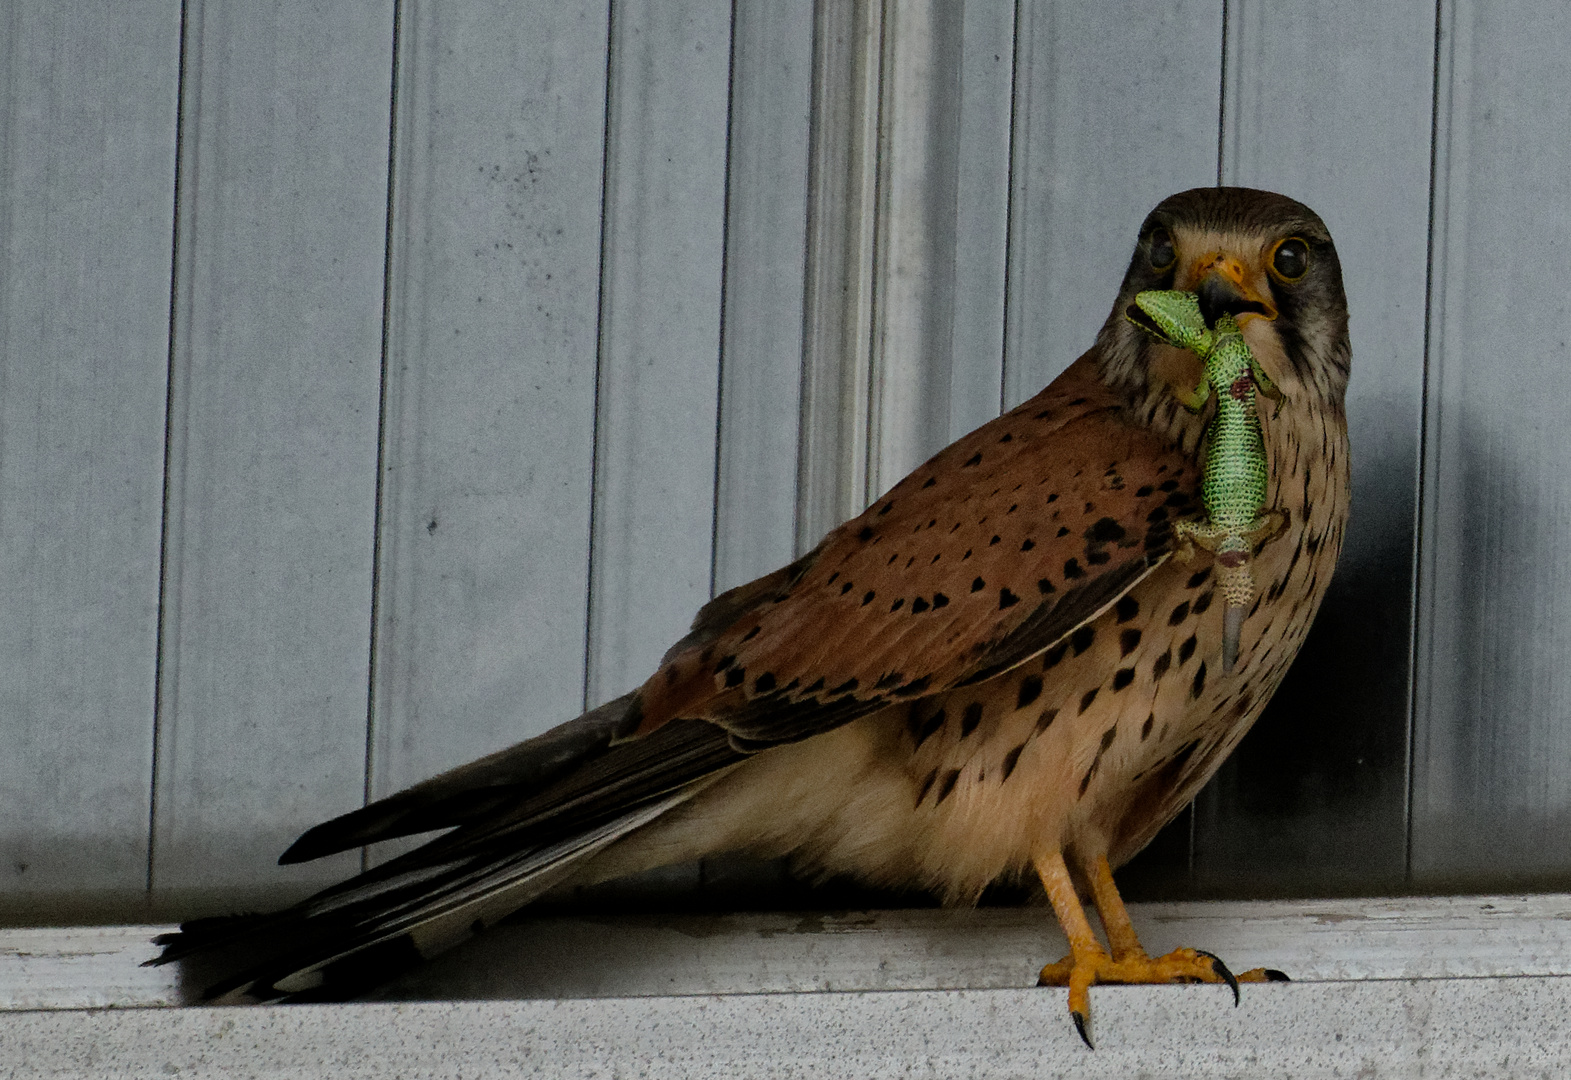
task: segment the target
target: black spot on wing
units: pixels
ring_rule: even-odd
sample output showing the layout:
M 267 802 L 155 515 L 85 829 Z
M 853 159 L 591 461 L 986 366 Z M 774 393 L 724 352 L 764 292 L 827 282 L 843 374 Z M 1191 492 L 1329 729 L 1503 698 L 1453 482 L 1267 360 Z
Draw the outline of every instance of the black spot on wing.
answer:
M 1084 538 L 1090 542 L 1100 544 L 1113 543 L 1123 538 L 1126 534 L 1124 527 L 1114 518 L 1104 516 L 1091 525 L 1084 533 Z

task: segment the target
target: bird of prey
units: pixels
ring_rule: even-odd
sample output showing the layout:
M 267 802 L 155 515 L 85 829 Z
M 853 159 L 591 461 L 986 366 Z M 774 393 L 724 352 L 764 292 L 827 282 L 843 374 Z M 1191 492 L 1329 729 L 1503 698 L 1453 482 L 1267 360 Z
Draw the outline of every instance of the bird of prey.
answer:
M 279 860 L 291 864 L 397 837 L 446 830 L 422 846 L 276 914 L 196 921 L 165 937 L 159 963 L 181 960 L 210 973 L 206 996 L 218 1002 L 339 999 L 484 929 L 555 886 L 590 883 L 725 851 L 789 858 L 806 874 L 852 876 L 875 886 L 927 889 L 949 904 L 973 903 L 992 881 L 1039 877 L 1072 951 L 1042 971 L 1042 984 L 1067 985 L 1073 1018 L 1085 1036 L 1091 984 L 1234 980 L 1219 960 L 1188 948 L 1154 959 L 1142 950 L 1111 876 L 1190 801 L 1260 714 L 1304 640 L 1338 560 L 1350 498 L 1344 399 L 1351 358 L 1340 264 L 1327 228 L 1312 210 L 1281 195 L 1240 188 L 1203 188 L 1168 197 L 1143 222 L 1127 273 L 1092 347 L 1039 394 L 943 450 L 792 564 L 713 599 L 640 688 L 541 735 L 308 830 Z M 1194 291 L 1212 320 L 1230 313 L 1285 403 L 1260 413 L 1270 470 L 1267 504 L 1284 514 L 1283 530 L 1257 551 L 1252 569 L 1262 589 L 1243 621 L 1235 670 L 1224 675 L 1215 556 L 1176 545 L 1174 523 L 1199 517 L 1206 411 L 1196 416 L 1179 403 L 1203 377 L 1196 354 L 1150 338 L 1125 317 L 1133 298 L 1145 289 Z M 1108 942 L 1093 935 L 1083 902 L 1096 904 Z

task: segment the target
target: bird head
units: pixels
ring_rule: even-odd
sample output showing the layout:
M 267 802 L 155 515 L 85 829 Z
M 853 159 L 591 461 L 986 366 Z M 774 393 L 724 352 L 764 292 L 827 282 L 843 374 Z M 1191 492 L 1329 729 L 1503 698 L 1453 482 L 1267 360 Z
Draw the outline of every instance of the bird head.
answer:
M 1104 378 L 1136 400 L 1161 399 L 1170 385 L 1192 389 L 1199 377 L 1198 359 L 1186 351 L 1150 338 L 1125 317 L 1137 294 L 1150 290 L 1177 290 L 1195 294 L 1207 328 L 1224 313 L 1233 315 L 1260 364 L 1293 402 L 1311 394 L 1332 408 L 1341 409 L 1349 371 L 1347 309 L 1338 256 L 1325 224 L 1309 207 L 1283 196 L 1250 188 L 1197 188 L 1165 198 L 1145 219 L 1117 301 L 1097 340 Z

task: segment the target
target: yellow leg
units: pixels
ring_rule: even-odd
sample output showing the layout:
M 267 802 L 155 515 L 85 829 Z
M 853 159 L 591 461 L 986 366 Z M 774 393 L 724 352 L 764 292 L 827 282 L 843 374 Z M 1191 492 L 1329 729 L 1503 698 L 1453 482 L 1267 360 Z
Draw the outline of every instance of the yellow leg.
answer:
M 1147 954 L 1140 944 L 1127 911 L 1115 886 L 1110 866 L 1105 855 L 1099 854 L 1085 870 L 1091 882 L 1094 900 L 1115 960 L 1147 959 Z
M 1069 987 L 1069 1007 L 1079 1033 L 1088 1046 L 1093 1046 L 1090 1035 L 1089 987 L 1098 984 L 1160 984 L 1180 982 L 1226 983 L 1233 991 L 1236 1006 L 1239 999 L 1238 982 L 1284 981 L 1287 976 L 1270 969 L 1255 969 L 1236 979 L 1218 957 L 1200 950 L 1181 948 L 1154 960 L 1143 949 L 1114 883 L 1109 863 L 1102 853 L 1081 864 L 1111 947 L 1111 955 L 1095 937 L 1061 852 L 1055 851 L 1036 859 L 1036 868 L 1072 950 L 1069 956 L 1042 969 L 1037 984 Z
M 1089 989 L 1100 962 L 1110 959 L 1093 934 L 1061 852 L 1056 850 L 1036 860 L 1036 867 L 1052 906 L 1071 948 L 1071 957 L 1042 969 L 1038 985 L 1069 985 L 1068 1005 L 1078 1031 L 1088 1047 L 1094 1047 L 1089 1034 Z

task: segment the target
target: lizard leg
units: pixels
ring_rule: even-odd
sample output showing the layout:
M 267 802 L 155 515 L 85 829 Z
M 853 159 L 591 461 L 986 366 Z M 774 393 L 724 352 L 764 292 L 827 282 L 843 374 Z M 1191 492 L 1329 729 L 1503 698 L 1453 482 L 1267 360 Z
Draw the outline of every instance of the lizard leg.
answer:
M 1195 545 L 1209 552 L 1215 553 L 1230 534 L 1227 529 L 1204 522 L 1189 520 L 1181 520 L 1174 524 L 1174 535 L 1179 542 L 1190 544 L 1191 552 Z
M 1274 402 L 1276 407 L 1273 413 L 1273 418 L 1278 415 L 1285 401 L 1285 396 L 1269 377 L 1251 352 L 1249 356 L 1249 365 L 1251 375 L 1259 392 Z
M 1192 390 L 1187 391 L 1176 385 L 1171 385 L 1171 391 L 1176 399 L 1191 413 L 1199 413 L 1204 406 L 1210 395 L 1211 386 L 1207 380 L 1203 380 Z
M 1273 539 L 1285 529 L 1288 523 L 1287 512 L 1274 510 L 1264 512 L 1246 529 L 1239 534 L 1252 546 Z

